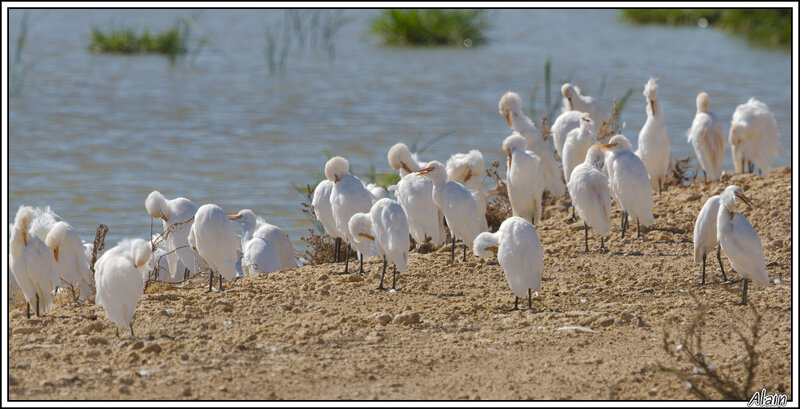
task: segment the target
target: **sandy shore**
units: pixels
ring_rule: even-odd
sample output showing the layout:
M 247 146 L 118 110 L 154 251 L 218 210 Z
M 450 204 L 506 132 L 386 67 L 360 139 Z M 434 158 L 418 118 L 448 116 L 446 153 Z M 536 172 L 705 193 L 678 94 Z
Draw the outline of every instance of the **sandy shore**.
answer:
M 691 371 L 691 365 L 676 361 L 661 348 L 664 330 L 678 338 L 695 315 L 698 303 L 708 303 L 703 329 L 703 350 L 720 372 L 742 382 L 746 355 L 738 336 L 726 337 L 734 328 L 746 333 L 754 315 L 749 308 L 731 305 L 740 299 L 741 284 L 724 284 L 713 256 L 707 267 L 707 285 L 699 287 L 700 267 L 693 262 L 692 232 L 695 218 L 706 199 L 730 184 L 740 185 L 756 207 L 744 211 L 761 238 L 770 278 L 781 283 L 764 288 L 751 287 L 747 296 L 762 317 L 759 364 L 752 389 L 780 390 L 791 398 L 791 171 L 784 166 L 763 176 L 738 175 L 718 184 L 673 187 L 655 198 L 656 225 L 640 239 L 619 234 L 620 209 L 614 206 L 611 238 L 605 242 L 610 253 L 583 252 L 583 222 L 570 222 L 565 199 L 547 206 L 539 234 L 545 250 L 544 282 L 533 311 L 504 311 L 514 300 L 499 266 L 468 254 L 466 263 L 450 261 L 449 248 L 426 254 L 411 253 L 409 270 L 399 278 L 397 293 L 376 290 L 381 265 L 376 257 L 366 264 L 366 276 L 330 274 L 342 265 L 318 265 L 240 279 L 221 292 L 207 293 L 201 278 L 179 286 L 153 285 L 138 305 L 134 327 L 138 339 L 117 338 L 103 311 L 91 303 L 77 305 L 63 295 L 47 317 L 26 320 L 23 307 L 15 303 L 10 310 L 9 399 L 455 399 L 695 399 L 676 375 L 659 371 L 658 364 Z M 590 248 L 597 249 L 600 240 L 590 230 Z M 589 330 L 562 330 L 566 326 L 581 326 Z

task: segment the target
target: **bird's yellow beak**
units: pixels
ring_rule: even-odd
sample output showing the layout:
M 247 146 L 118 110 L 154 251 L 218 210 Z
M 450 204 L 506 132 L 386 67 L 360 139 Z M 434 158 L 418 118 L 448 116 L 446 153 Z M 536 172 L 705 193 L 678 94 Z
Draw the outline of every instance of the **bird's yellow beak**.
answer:
M 498 246 L 488 246 L 490 247 L 486 247 L 486 251 L 487 250 L 494 252 L 496 254 L 497 254 L 499 250 Z
M 507 119 L 508 125 L 510 128 L 512 127 L 512 123 L 510 119 L 510 114 L 507 110 L 504 114 L 505 118 Z
M 432 171 L 433 171 L 434 167 L 432 166 L 430 166 L 430 167 L 422 169 L 414 173 L 421 175 L 424 175 Z
M 56 247 L 54 250 L 54 257 L 56 261 L 58 261 L 59 247 Z
M 572 110 L 574 110 L 573 102 L 571 97 L 569 97 L 567 98 L 570 106 L 571 111 Z
M 373 236 L 363 232 L 358 234 L 360 235 L 358 236 L 369 239 L 374 241 L 375 240 Z
M 468 172 L 465 179 L 465 182 L 469 180 L 472 176 L 471 170 L 468 170 Z
M 405 171 L 409 173 L 413 173 L 413 172 L 405 163 L 401 161 L 401 166 Z
M 339 179 L 338 175 L 334 175 L 334 182 L 337 183 L 340 181 L 340 177 Z
M 743 195 L 745 194 L 740 194 L 739 192 L 735 192 L 735 196 L 742 200 L 748 207 L 750 209 L 752 209 L 752 203 L 748 198 Z
M 27 246 L 27 234 L 24 230 L 22 233 L 22 234 L 24 245 Z
M 239 220 L 242 216 L 238 214 L 230 214 L 226 216 L 230 219 L 228 220 Z
M 598 145 L 603 149 L 608 149 L 613 147 L 617 145 L 617 143 L 609 143 L 611 144 Z
M 650 100 L 650 103 L 651 111 L 653 114 L 654 116 L 655 112 L 654 105 L 654 101 L 652 100 Z

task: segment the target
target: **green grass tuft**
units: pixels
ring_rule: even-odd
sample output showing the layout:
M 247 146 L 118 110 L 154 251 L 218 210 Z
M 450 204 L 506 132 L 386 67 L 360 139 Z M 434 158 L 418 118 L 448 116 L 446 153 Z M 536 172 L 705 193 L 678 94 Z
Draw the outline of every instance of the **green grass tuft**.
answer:
M 749 40 L 758 44 L 783 48 L 788 51 L 791 47 L 792 21 L 791 9 L 623 9 L 622 14 L 623 19 L 636 23 L 657 23 L 671 25 L 697 25 L 704 22 L 711 26 L 717 27 L 738 34 L 746 34 Z
M 161 32 L 152 34 L 149 30 L 145 29 L 138 33 L 132 29 L 127 29 L 105 32 L 97 28 L 92 29 L 91 42 L 89 48 L 94 53 L 146 54 L 151 53 L 162 54 L 172 57 L 188 53 L 188 31 L 180 24 L 176 23 L 172 28 Z
M 451 10 L 429 9 L 391 9 L 382 11 L 372 22 L 370 32 L 381 37 L 385 43 L 396 45 L 440 45 L 463 46 L 477 45 L 487 41 L 484 32 L 488 27 L 488 21 L 483 10 Z

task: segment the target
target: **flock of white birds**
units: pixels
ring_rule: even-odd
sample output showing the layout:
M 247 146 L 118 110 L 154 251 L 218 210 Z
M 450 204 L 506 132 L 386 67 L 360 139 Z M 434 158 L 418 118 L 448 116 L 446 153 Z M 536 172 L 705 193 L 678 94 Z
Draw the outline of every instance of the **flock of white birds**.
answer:
M 325 179 L 316 186 L 311 204 L 327 235 L 335 239 L 335 262 L 339 262 L 341 241 L 346 244 L 344 273 L 350 273 L 349 256 L 352 246 L 360 256 L 359 272 L 363 274 L 363 258 L 379 255 L 384 260 L 379 289 L 383 289 L 387 263 L 393 264 L 391 292 L 396 291 L 396 276 L 408 267 L 411 237 L 418 245 L 428 242 L 438 247 L 446 241 L 445 222 L 452 237 L 451 259 L 455 257 L 455 241 L 459 240 L 475 254 L 486 259 L 496 256 L 515 298 L 513 310 L 526 294 L 531 309 L 531 291 L 539 293 L 543 269 L 543 251 L 535 226 L 541 221 L 543 194 L 559 197 L 569 193 L 575 214 L 584 221 L 587 253 L 589 227 L 601 237 L 600 252 L 605 252 L 604 240 L 610 233 L 611 199 L 623 209 L 622 238 L 631 220 L 646 227 L 654 223 L 652 194 L 661 192 L 670 166 L 670 143 L 654 77 L 644 85 L 647 120 L 640 132 L 636 152 L 625 135 L 614 135 L 605 145 L 598 142 L 595 126 L 608 117 L 597 101 L 570 84 L 563 84 L 564 109 L 551 128 L 554 147 L 561 160 L 560 166 L 547 141 L 550 135 L 543 135 L 523 112 L 520 96 L 510 91 L 503 95 L 497 107 L 514 132 L 501 143 L 507 157 L 506 184 L 513 215 L 502 223 L 497 232 L 490 234 L 486 218 L 486 194 L 480 184 L 485 162 L 479 150 L 455 154 L 444 164 L 438 161 L 422 162 L 401 142 L 389 148 L 387 161 L 402 177 L 390 190 L 397 199 L 384 189 L 366 184 L 350 173 L 348 160 L 334 156 L 325 164 Z M 109 320 L 133 333 L 133 315 L 152 271 L 157 271 L 155 279 L 180 281 L 208 270 L 210 292 L 216 273 L 219 277 L 218 291 L 222 291 L 222 279 L 232 281 L 238 276 L 266 273 L 299 266 L 287 233 L 245 209 L 230 215 L 212 203 L 197 207 L 185 197 L 169 200 L 156 190 L 145 199 L 145 208 L 152 218 L 162 219 L 164 231 L 148 240 L 127 238 L 100 256 L 92 267 L 92 243 L 84 243 L 76 231 L 51 210 L 22 205 L 17 211 L 9 242 L 11 272 L 27 302 L 27 318 L 33 303 L 37 315 L 51 310 L 53 292 L 68 285 L 83 299 L 89 298 L 94 283 L 96 304 L 103 307 Z M 748 279 L 763 286 L 769 283 L 761 243 L 752 225 L 737 209 L 737 203 L 751 204 L 740 187 L 728 186 L 721 195 L 710 198 L 699 212 L 694 231 L 695 262 L 702 263 L 703 284 L 707 254 L 717 247 L 717 258 L 722 269 L 720 250 L 743 279 L 742 304 L 746 302 Z M 734 111 L 728 139 L 736 172 L 770 169 L 773 157 L 784 152 L 773 115 L 765 104 L 753 98 Z M 720 180 L 725 146 L 722 124 L 709 109 L 709 95 L 701 91 L 697 96 L 697 114 L 687 134 L 708 182 Z

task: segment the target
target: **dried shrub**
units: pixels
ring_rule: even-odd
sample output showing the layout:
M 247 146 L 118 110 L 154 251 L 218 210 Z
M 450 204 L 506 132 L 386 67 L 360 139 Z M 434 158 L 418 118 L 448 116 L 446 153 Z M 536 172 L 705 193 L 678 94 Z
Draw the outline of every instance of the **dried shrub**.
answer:
M 762 319 L 756 308 L 751 303 L 750 308 L 753 318 L 749 328 L 750 332 L 749 337 L 736 328 L 732 330 L 738 337 L 744 350 L 741 355 L 745 357 L 743 364 L 744 381 L 740 384 L 736 375 L 722 370 L 722 364 L 718 367 L 709 361 L 703 350 L 703 335 L 702 330 L 705 325 L 705 318 L 709 306 L 696 300 L 698 306 L 696 316 L 683 331 L 677 330 L 682 333 L 678 345 L 665 328 L 662 338 L 663 346 L 666 353 L 677 361 L 684 368 L 668 367 L 658 363 L 659 370 L 673 374 L 679 378 L 695 396 L 703 400 L 719 399 L 745 401 L 749 400 L 752 395 L 752 387 L 756 369 L 759 363 L 759 353 L 755 350 L 760 337 L 759 331 Z M 731 343 L 732 333 L 729 331 L 723 334 L 723 338 L 726 343 Z M 690 364 L 692 369 L 687 369 Z
M 491 232 L 496 232 L 504 220 L 512 216 L 512 212 L 506 184 L 499 174 L 499 161 L 494 161 L 486 170 L 486 176 L 495 180 L 495 188 L 489 190 L 487 197 L 486 212 L 487 223 Z
M 620 111 L 616 98 L 614 98 L 612 111 L 608 119 L 601 122 L 599 127 L 596 130 L 596 135 L 598 143 L 604 144 L 607 143 L 610 138 L 618 133 L 620 127 L 620 123 L 619 119 Z
M 665 182 L 666 185 L 675 185 L 688 186 L 694 179 L 697 175 L 698 169 L 690 165 L 691 157 L 687 157 L 682 159 L 676 159 L 673 166 L 670 170 Z
M 316 218 L 313 207 L 311 204 L 313 197 L 313 189 L 307 184 L 305 190 L 306 195 L 304 199 L 301 203 L 303 214 L 315 223 L 315 228 L 309 228 L 309 234 L 306 236 L 301 236 L 301 241 L 306 242 L 306 248 L 303 252 L 303 257 L 307 260 L 309 264 L 320 264 L 329 263 L 333 261 L 335 253 L 335 239 L 324 233 L 321 224 Z M 344 260 L 343 255 L 347 248 L 344 242 L 340 246 L 340 260 Z M 357 257 L 357 252 L 351 248 L 350 257 Z

